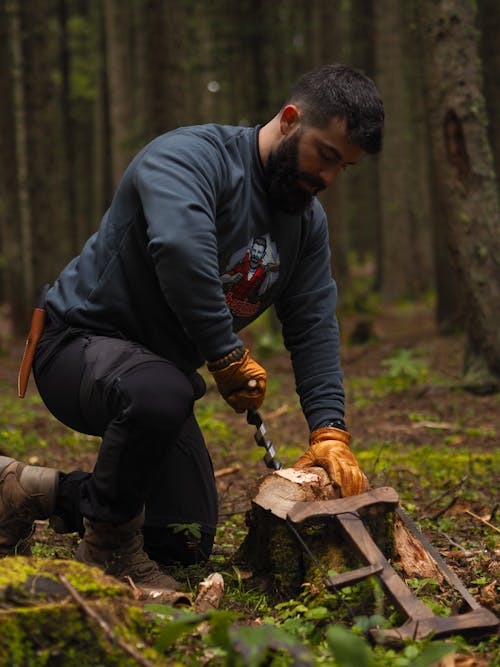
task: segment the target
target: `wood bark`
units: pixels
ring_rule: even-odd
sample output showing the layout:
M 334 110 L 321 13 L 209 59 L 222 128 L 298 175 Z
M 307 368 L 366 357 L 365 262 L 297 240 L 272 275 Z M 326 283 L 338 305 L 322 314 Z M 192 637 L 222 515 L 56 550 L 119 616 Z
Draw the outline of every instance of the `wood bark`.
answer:
M 467 309 L 466 334 L 467 340 L 464 361 L 464 385 L 474 391 L 485 393 L 500 389 L 500 228 L 500 209 L 497 184 L 487 132 L 487 120 L 475 22 L 474 3 L 469 0 L 452 1 L 448 0 L 423 0 L 418 5 L 426 62 L 426 77 L 429 115 L 432 129 L 432 146 L 437 182 L 449 221 L 449 243 L 457 270 L 464 287 Z

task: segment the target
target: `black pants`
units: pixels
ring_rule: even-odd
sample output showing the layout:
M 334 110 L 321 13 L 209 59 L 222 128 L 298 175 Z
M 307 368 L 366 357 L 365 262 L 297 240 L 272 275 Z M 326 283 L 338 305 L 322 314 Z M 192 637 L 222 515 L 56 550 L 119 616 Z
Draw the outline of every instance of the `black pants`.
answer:
M 60 475 L 55 514 L 62 518 L 69 531 L 83 532 L 83 517 L 100 522 L 123 523 L 135 517 L 145 508 L 146 516 L 144 530 L 145 550 L 156 560 L 163 563 L 180 562 L 185 564 L 207 558 L 211 552 L 217 521 L 217 497 L 211 461 L 193 411 L 194 401 L 205 392 L 204 380 L 197 374 L 189 378 L 170 362 L 129 341 L 81 332 L 63 331 L 49 325 L 37 347 L 34 374 L 41 397 L 54 416 L 72 429 L 88 434 L 101 436 L 102 440 L 93 472 L 75 471 Z

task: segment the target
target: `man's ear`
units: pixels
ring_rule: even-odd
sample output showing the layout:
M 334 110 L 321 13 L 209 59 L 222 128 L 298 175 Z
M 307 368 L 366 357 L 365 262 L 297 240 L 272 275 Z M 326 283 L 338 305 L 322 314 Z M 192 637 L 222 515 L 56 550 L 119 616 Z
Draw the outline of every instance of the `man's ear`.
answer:
M 282 135 L 287 135 L 293 128 L 297 126 L 300 121 L 300 112 L 297 106 L 293 104 L 287 104 L 282 110 L 280 114 L 280 130 Z

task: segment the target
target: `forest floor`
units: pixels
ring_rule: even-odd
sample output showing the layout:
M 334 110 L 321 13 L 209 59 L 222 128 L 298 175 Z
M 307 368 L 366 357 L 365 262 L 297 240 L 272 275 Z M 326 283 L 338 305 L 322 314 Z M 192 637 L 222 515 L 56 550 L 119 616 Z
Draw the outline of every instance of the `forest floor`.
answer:
M 478 396 L 460 389 L 464 336 L 437 336 L 431 305 L 422 303 L 378 308 L 371 320 L 369 340 L 361 344 L 351 342 L 363 317 L 348 313 L 341 315 L 342 353 L 347 399 L 347 422 L 353 436 L 352 446 L 373 487 L 392 486 L 398 491 L 403 505 L 481 604 L 500 613 L 498 590 L 500 579 L 498 529 L 500 467 L 498 442 L 500 438 L 500 395 Z M 235 613 L 253 628 L 273 623 L 310 652 L 303 663 L 289 651 L 288 657 L 261 645 L 252 656 L 230 663 L 226 649 L 207 647 L 202 634 L 196 639 L 187 632 L 165 651 L 172 664 L 211 664 L 272 665 L 298 664 L 355 665 L 339 653 L 333 661 L 328 628 L 335 619 L 324 597 L 317 607 L 309 591 L 295 600 L 277 599 L 248 573 L 238 568 L 232 559 L 246 533 L 245 518 L 257 480 L 267 472 L 262 461 L 263 450 L 254 445 L 253 428 L 226 406 L 208 377 L 208 393 L 197 405 L 197 412 L 216 470 L 220 504 L 220 524 L 213 555 L 207 564 L 174 571 L 187 590 L 195 590 L 198 582 L 210 572 L 220 571 L 227 585 L 221 608 Z M 11 338 L 6 318 L 0 319 L 0 447 L 9 455 L 65 470 L 92 467 L 98 444 L 97 439 L 72 432 L 50 417 L 37 395 L 33 380 L 24 402 L 16 398 L 16 373 L 24 342 Z M 308 433 L 295 392 L 289 359 L 277 335 L 270 334 L 266 323 L 256 323 L 245 337 L 256 358 L 266 366 L 269 376 L 268 395 L 261 412 L 281 462 L 290 466 L 307 446 Z M 365 657 L 356 664 L 398 666 L 439 664 L 443 667 L 483 667 L 500 665 L 499 637 L 488 637 L 471 640 L 453 636 L 454 648 L 440 663 L 427 643 L 411 642 L 400 649 L 357 647 Z M 70 558 L 78 537 L 54 535 L 44 524 L 38 526 L 35 554 L 49 558 Z M 434 581 L 411 581 L 412 588 L 438 610 L 442 601 L 439 586 Z M 254 640 L 240 636 L 233 648 Z

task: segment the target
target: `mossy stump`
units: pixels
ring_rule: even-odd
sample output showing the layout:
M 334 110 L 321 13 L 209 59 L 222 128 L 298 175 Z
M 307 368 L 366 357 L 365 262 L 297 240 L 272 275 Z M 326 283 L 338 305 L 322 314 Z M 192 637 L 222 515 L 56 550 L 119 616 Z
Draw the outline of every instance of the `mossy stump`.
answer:
M 104 634 L 96 621 L 70 597 L 68 587 L 62 581 L 67 581 L 85 601 L 85 605 L 92 610 L 124 641 L 156 665 L 166 664 L 158 653 L 147 645 L 147 621 L 142 609 L 135 601 L 130 588 L 99 570 L 74 561 L 42 559 L 17 556 L 0 560 L 0 667 L 89 667 L 94 665 L 102 667 L 130 667 L 139 663 Z

